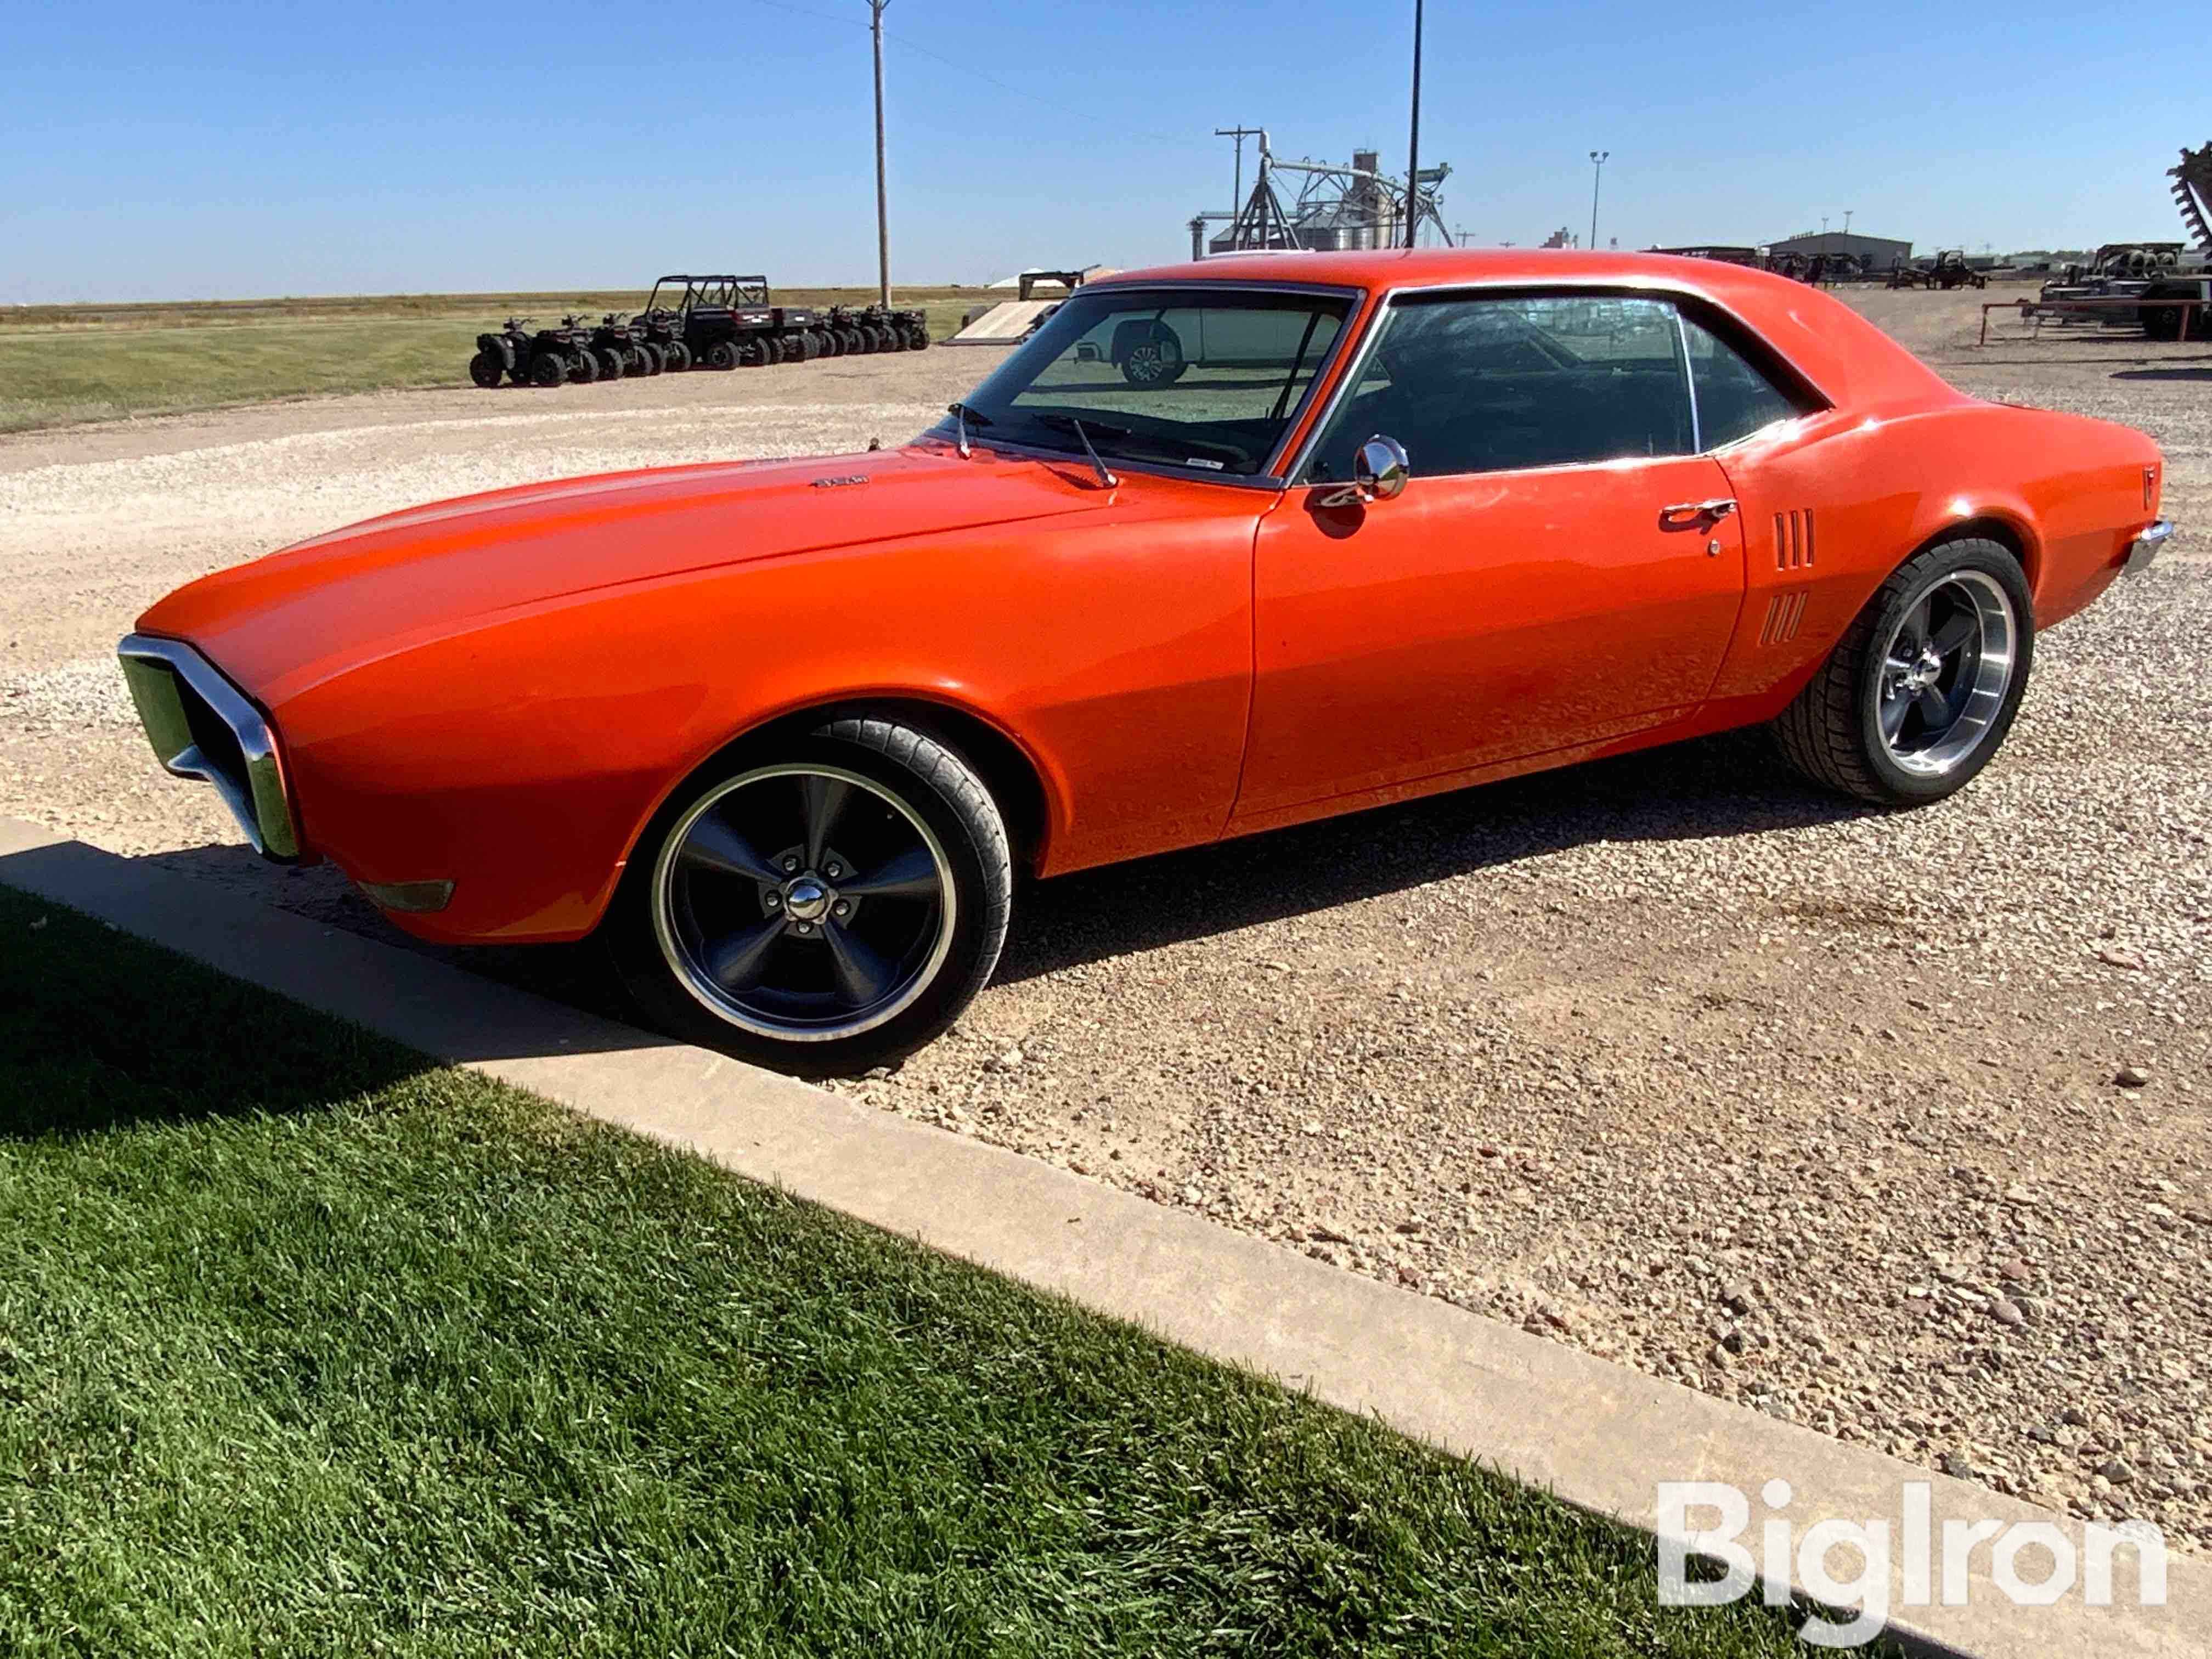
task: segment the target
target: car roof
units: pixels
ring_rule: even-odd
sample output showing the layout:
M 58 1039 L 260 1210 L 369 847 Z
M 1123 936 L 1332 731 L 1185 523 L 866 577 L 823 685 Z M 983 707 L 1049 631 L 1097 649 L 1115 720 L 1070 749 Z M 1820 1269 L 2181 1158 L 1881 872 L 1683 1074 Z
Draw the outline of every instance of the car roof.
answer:
M 1761 338 L 1838 407 L 1958 402 L 1962 397 L 1898 343 L 1847 305 L 1822 290 L 1778 275 L 1720 261 L 1662 254 L 1537 249 L 1429 248 L 1226 254 L 1192 262 L 1120 271 L 1085 285 L 1080 292 L 1170 283 L 1233 281 L 1357 288 L 1371 294 L 1460 286 L 1642 288 L 1702 301 Z

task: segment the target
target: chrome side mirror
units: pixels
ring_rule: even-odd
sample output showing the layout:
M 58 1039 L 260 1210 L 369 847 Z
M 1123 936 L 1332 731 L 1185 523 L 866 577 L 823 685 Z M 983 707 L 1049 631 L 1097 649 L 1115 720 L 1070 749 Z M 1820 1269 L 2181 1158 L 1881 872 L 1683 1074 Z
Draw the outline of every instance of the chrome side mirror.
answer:
M 1354 462 L 1353 480 L 1363 501 L 1392 500 L 1402 492 L 1410 477 L 1410 459 L 1404 447 L 1393 438 L 1377 434 L 1361 446 Z

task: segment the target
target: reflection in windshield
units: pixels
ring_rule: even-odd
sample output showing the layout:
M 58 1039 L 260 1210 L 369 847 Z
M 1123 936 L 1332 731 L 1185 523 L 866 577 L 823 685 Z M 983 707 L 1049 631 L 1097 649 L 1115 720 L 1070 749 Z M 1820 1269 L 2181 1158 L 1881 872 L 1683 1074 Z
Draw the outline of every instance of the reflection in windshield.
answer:
M 1075 420 L 1102 456 L 1241 476 L 1261 474 L 1338 341 L 1352 302 L 1347 296 L 1210 288 L 1105 289 L 1079 292 L 965 401 L 971 424 L 990 422 L 994 439 L 1048 450 L 1083 453 Z

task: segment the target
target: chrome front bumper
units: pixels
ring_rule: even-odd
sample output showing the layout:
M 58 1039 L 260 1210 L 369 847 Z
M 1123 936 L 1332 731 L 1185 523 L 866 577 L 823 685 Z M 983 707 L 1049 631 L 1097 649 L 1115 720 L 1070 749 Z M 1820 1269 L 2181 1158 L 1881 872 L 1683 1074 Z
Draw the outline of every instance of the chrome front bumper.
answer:
M 173 775 L 213 783 L 258 853 L 276 861 L 297 860 L 301 851 L 275 734 L 263 715 L 198 652 L 179 641 L 133 635 L 119 641 L 117 654 L 142 723 L 159 762 Z
M 2138 536 L 2130 545 L 2122 567 L 2124 574 L 2136 574 L 2150 564 L 2164 544 L 2174 534 L 2175 527 L 2171 521 L 2160 520 L 2154 523 Z

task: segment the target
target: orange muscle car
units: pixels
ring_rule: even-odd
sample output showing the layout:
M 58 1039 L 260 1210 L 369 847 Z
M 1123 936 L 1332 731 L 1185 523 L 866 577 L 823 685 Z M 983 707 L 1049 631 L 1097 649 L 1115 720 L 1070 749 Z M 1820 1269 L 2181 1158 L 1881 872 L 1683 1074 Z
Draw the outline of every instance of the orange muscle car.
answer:
M 801 1070 L 860 1067 L 898 1055 L 940 1032 L 992 972 L 1020 870 L 1044 877 L 1735 726 L 1770 723 L 1784 757 L 1817 783 L 1899 807 L 1943 798 L 1990 761 L 2016 712 L 2036 637 L 2157 551 L 2161 455 L 2133 429 L 1964 397 L 1844 305 L 1796 283 L 1717 263 L 1656 257 L 1443 251 L 1223 258 L 1088 284 L 931 430 L 902 448 L 830 459 L 684 466 L 504 490 L 378 518 L 188 585 L 149 610 L 119 653 L 149 738 L 168 770 L 213 782 L 269 858 L 333 860 L 404 928 L 441 942 L 564 940 L 599 933 L 647 1014 L 678 1032 Z

